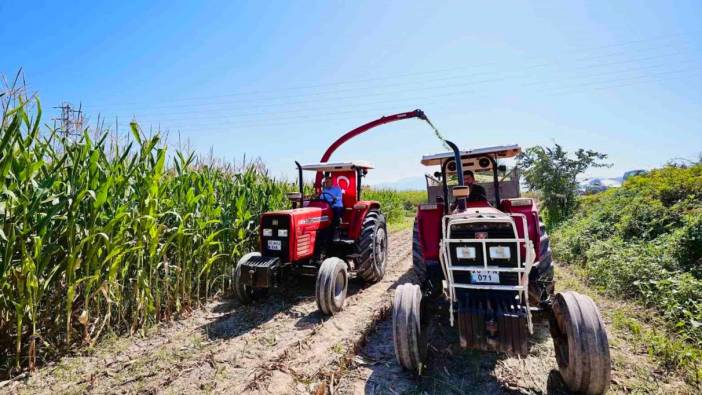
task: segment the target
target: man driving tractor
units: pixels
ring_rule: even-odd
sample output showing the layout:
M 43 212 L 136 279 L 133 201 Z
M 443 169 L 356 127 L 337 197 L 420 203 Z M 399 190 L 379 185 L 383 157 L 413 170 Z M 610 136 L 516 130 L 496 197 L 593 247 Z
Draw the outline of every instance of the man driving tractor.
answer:
M 342 193 L 342 189 L 338 185 L 334 185 L 330 174 L 326 172 L 323 184 L 323 190 L 321 196 L 321 198 L 330 204 L 334 214 L 333 223 L 335 227 L 339 224 L 343 215 L 344 211 Z
M 475 183 L 475 179 L 474 174 L 471 170 L 467 170 L 463 172 L 464 176 L 464 183 L 470 187 L 470 192 L 467 200 L 470 202 L 485 201 L 487 200 L 487 196 L 484 187 L 480 185 Z
M 475 180 L 474 173 L 470 170 L 466 170 L 463 172 L 464 182 L 469 188 L 470 191 L 466 201 L 470 203 L 482 202 L 478 204 L 487 204 L 487 195 L 484 187 L 476 183 L 475 184 Z M 454 211 L 457 206 L 457 202 L 455 201 L 450 204 L 450 211 Z

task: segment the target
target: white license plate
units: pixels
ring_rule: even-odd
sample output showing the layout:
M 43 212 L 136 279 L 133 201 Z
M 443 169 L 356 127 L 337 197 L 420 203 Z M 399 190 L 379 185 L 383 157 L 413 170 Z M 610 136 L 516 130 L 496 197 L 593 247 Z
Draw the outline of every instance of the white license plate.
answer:
M 268 240 L 267 243 L 268 249 L 280 251 L 282 247 L 282 244 L 280 240 Z
M 499 272 L 495 271 L 485 270 L 470 270 L 471 278 L 471 283 L 499 283 Z

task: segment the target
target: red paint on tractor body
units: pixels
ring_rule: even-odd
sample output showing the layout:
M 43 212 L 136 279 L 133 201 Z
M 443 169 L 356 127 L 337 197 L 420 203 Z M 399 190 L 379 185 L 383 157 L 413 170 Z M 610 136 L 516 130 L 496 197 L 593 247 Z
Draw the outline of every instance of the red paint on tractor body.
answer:
M 440 244 L 442 232 L 441 227 L 441 223 L 444 211 L 444 204 L 435 204 L 433 205 L 420 205 L 417 214 L 416 220 L 418 224 L 419 238 L 420 244 L 422 248 L 422 254 L 425 260 L 429 260 L 438 261 L 439 258 Z
M 538 207 L 533 199 L 529 199 L 532 203 L 528 205 L 512 205 L 512 199 L 503 199 L 500 203 L 503 212 L 514 214 L 522 214 L 526 217 L 528 237 L 533 243 L 538 261 L 539 258 L 538 253 L 540 250 L 540 245 L 541 231 L 539 223 Z M 523 237 L 522 224 L 522 220 L 521 216 L 513 216 L 518 229 L 519 237 Z M 522 246 L 522 254 L 525 254 L 524 246 Z M 520 198 L 519 201 L 524 201 L 524 198 Z
M 262 214 L 262 222 L 264 217 L 270 217 L 279 218 L 285 216 L 289 218 L 290 227 L 289 227 L 287 239 L 289 255 L 288 261 L 293 262 L 309 258 L 314 254 L 314 247 L 318 231 L 326 228 L 330 226 L 332 218 L 332 211 L 329 205 L 324 202 L 310 202 L 308 207 L 293 209 L 273 211 Z M 259 244 L 264 238 L 262 233 L 264 229 L 260 229 L 259 238 Z M 259 245 L 259 251 L 263 251 L 263 246 Z
M 360 236 L 363 220 L 370 209 L 380 209 L 380 203 L 376 201 L 359 201 L 351 207 L 351 210 L 346 210 L 348 217 L 348 238 L 350 239 L 357 240 Z
M 438 260 L 442 235 L 441 222 L 443 215 L 443 205 L 438 204 L 436 205 L 420 205 L 418 210 L 416 219 L 418 223 L 419 238 L 422 249 L 422 254 L 425 260 Z M 534 244 L 535 252 L 540 251 L 540 244 L 541 232 L 539 224 L 538 208 L 533 200 L 527 205 L 513 205 L 511 199 L 504 199 L 500 203 L 503 212 L 513 214 L 522 214 L 526 217 L 528 237 Z M 520 215 L 511 215 L 514 221 L 520 238 L 524 237 L 522 223 L 524 218 Z M 492 207 L 488 204 L 484 204 L 481 202 L 470 202 L 468 207 Z M 521 256 L 525 257 L 526 251 L 524 243 L 521 243 Z M 520 198 L 519 201 L 524 202 L 524 198 Z

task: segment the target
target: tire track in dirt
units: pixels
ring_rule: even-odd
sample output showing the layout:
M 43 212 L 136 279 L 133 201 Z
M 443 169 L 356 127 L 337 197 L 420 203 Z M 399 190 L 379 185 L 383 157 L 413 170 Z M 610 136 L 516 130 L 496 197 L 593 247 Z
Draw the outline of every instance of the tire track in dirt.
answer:
M 365 288 L 359 279 L 351 281 L 345 310 L 333 317 L 324 317 L 319 314 L 314 297 L 314 279 L 301 279 L 285 291 L 272 293 L 267 300 L 248 306 L 240 306 L 237 301 L 227 300 L 211 303 L 205 309 L 193 312 L 191 317 L 162 326 L 142 338 L 118 338 L 105 347 L 101 342 L 92 355 L 65 358 L 60 362 L 41 369 L 24 382 L 17 384 L 9 390 L 14 393 L 109 393 L 262 392 L 310 392 L 313 386 L 307 386 L 298 379 L 318 375 L 316 368 L 297 371 L 292 365 L 322 366 L 317 363 L 318 353 L 326 353 L 330 347 L 340 351 L 344 344 L 355 344 L 382 316 L 389 306 L 389 290 L 410 267 L 411 231 L 391 233 L 386 276 L 382 281 Z M 337 360 L 340 354 L 332 351 Z
M 525 394 L 534 393 L 569 394 L 558 372 L 553 343 L 546 320 L 534 319 L 534 334 L 529 340 L 530 353 L 524 357 L 471 350 L 462 350 L 459 346 L 457 330 L 449 325 L 447 306 L 432 311 L 428 330 L 429 350 L 426 370 L 418 378 L 402 369 L 395 359 L 391 315 L 379 322 L 368 335 L 365 342 L 337 373 L 335 378 L 326 380 L 327 388 L 333 383 L 335 394 L 399 394 L 403 393 L 440 394 Z M 630 338 L 637 335 L 616 327 L 612 320 L 612 314 L 620 303 L 598 295 L 584 284 L 565 267 L 557 267 L 557 292 L 570 288 L 593 297 L 597 303 L 607 327 L 612 363 L 612 381 L 608 393 L 656 393 L 685 394 L 700 393 L 686 384 L 673 372 L 667 372 L 650 357 L 647 350 L 635 346 Z

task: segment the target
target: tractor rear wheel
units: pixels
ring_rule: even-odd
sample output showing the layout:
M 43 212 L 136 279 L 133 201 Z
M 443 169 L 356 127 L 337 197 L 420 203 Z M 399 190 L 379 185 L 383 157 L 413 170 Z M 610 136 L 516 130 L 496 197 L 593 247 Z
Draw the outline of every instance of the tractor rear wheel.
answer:
M 397 360 L 402 367 L 417 374 L 421 374 L 426 356 L 427 348 L 427 344 L 425 334 L 425 326 L 422 320 L 422 291 L 418 285 L 409 283 L 405 283 L 396 288 L 393 306 L 393 333 L 394 347 Z
M 607 335 L 604 325 L 597 307 L 591 298 L 571 291 L 557 294 L 553 299 L 553 316 L 549 326 L 554 341 L 555 351 L 560 373 L 567 387 L 573 392 L 587 394 L 602 394 L 606 392 L 610 383 L 611 365 Z
M 268 289 L 266 288 L 253 288 L 245 284 L 241 280 L 241 272 L 243 265 L 241 264 L 248 261 L 252 257 L 257 256 L 261 256 L 260 252 L 251 252 L 240 258 L 233 272 L 233 286 L 234 294 L 242 304 L 250 304 L 252 301 L 262 299 L 267 295 Z
M 387 256 L 388 238 L 385 217 L 376 209 L 372 209 L 366 215 L 363 221 L 360 236 L 357 242 L 357 249 L 359 256 L 356 260 L 356 266 L 358 271 L 358 275 L 366 282 L 373 283 L 380 281 L 383 277 L 385 273 L 385 267 Z
M 326 315 L 333 315 L 343 309 L 347 293 L 348 283 L 348 271 L 346 262 L 336 257 L 332 257 L 324 260 L 318 272 L 317 276 L 315 294 L 318 307 L 321 312 Z

